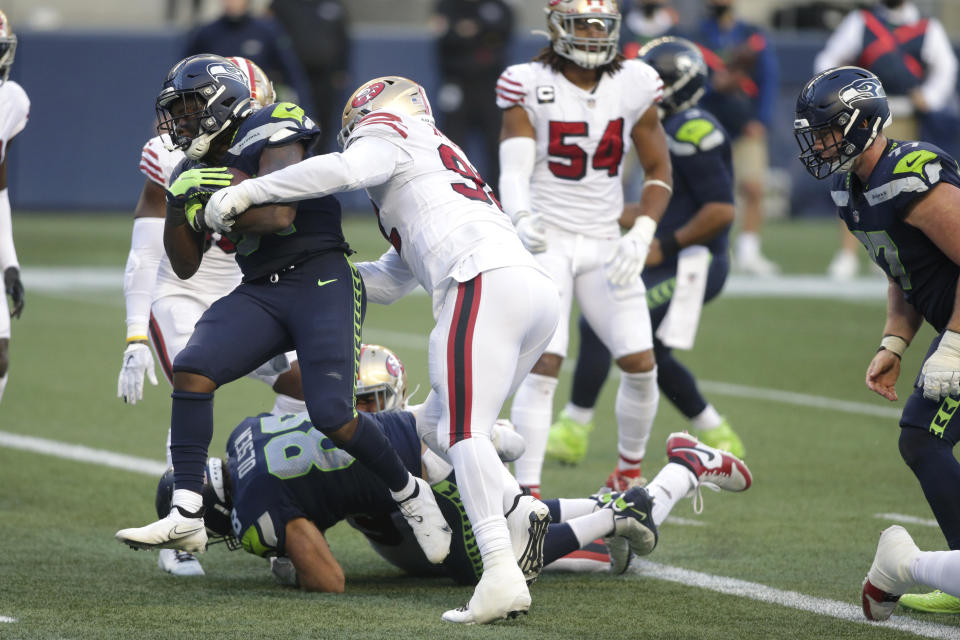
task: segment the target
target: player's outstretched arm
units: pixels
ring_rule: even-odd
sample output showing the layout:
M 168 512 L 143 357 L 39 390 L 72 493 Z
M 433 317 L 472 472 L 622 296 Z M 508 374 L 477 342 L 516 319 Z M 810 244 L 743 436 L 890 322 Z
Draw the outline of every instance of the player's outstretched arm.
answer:
M 257 235 L 264 235 L 278 232 L 289 228 L 296 218 L 296 202 L 270 204 L 248 208 L 237 216 L 230 229 L 234 231 Z M 260 158 L 259 175 L 263 176 L 297 164 L 304 159 L 304 148 L 300 141 L 285 145 L 265 148 Z M 209 216 L 216 215 L 212 210 L 204 214 Z
M 376 261 L 361 262 L 356 265 L 363 281 L 367 295 L 368 301 L 376 304 L 389 305 L 405 296 L 414 290 L 418 284 L 413 274 L 397 252 L 395 248 L 392 247 Z
M 336 593 L 344 593 L 345 577 L 341 567 L 333 555 L 323 535 L 314 523 L 304 518 L 296 518 L 287 523 L 285 529 L 286 538 L 285 549 L 287 555 L 293 563 L 297 573 L 300 588 L 309 591 Z
M 163 238 L 165 207 L 165 191 L 159 184 L 148 179 L 144 185 L 134 213 L 134 222 L 130 249 L 125 268 L 123 288 L 125 298 L 127 335 L 121 371 L 118 378 L 117 396 L 131 405 L 142 399 L 145 374 L 153 385 L 157 385 L 154 362 L 148 344 L 148 328 L 153 290 L 156 282 L 158 266 L 164 251 Z

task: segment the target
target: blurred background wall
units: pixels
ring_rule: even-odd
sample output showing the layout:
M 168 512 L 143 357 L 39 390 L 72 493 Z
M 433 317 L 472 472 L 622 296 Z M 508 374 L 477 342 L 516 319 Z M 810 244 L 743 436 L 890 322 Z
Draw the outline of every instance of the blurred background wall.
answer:
M 8 15 L 20 41 L 11 77 L 23 85 L 32 101 L 30 123 L 10 148 L 9 179 L 14 209 L 132 210 L 144 180 L 137 168 L 141 145 L 154 134 L 154 99 L 167 70 L 183 55 L 188 32 L 196 25 L 218 17 L 222 0 L 0 0 L 0 6 Z M 832 209 L 823 192 L 795 160 L 797 148 L 791 132 L 793 105 L 798 90 L 812 74 L 812 61 L 834 26 L 850 9 L 870 2 L 844 1 L 739 0 L 736 14 L 768 28 L 780 64 L 781 78 L 776 122 L 770 137 L 772 165 L 771 191 L 778 199 L 782 215 L 832 215 Z M 349 77 L 340 104 L 355 86 L 377 75 L 396 74 L 410 76 L 423 84 L 436 102 L 438 72 L 430 21 L 435 0 L 351 0 L 345 3 L 350 22 Z M 507 56 L 510 63 L 528 60 L 547 40 L 529 31 L 544 28 L 543 0 L 514 0 L 515 28 Z M 922 12 L 939 17 L 955 44 L 960 34 L 960 0 L 915 0 Z M 703 0 L 673 0 L 683 20 L 693 22 L 702 15 Z M 255 13 L 266 9 L 268 0 L 251 0 Z M 365 199 L 358 194 L 347 202 L 362 207 Z M 483 162 L 474 160 L 483 175 Z M 339 127 L 334 121 L 322 126 Z

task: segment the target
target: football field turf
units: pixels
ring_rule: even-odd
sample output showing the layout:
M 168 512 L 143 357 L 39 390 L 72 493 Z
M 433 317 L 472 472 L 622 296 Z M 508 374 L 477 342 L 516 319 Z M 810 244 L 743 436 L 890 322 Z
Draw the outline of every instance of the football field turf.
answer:
M 465 603 L 472 591 L 444 579 L 410 579 L 380 559 L 359 533 L 340 523 L 327 536 L 347 576 L 346 595 L 307 594 L 276 586 L 263 559 L 215 546 L 201 557 L 207 577 L 178 579 L 158 571 L 154 552 L 134 552 L 112 539 L 116 529 L 152 522 L 154 493 L 169 419 L 169 385 L 147 386 L 143 402 L 129 407 L 114 397 L 125 332 L 120 276 L 129 245 L 130 218 L 123 216 L 62 216 L 20 213 L 13 223 L 28 294 L 23 319 L 13 321 L 10 379 L 0 410 L 0 534 L 6 547 L 0 555 L 0 639 L 15 638 L 699 638 L 960 638 L 960 618 L 910 613 L 901 608 L 888 624 L 866 624 L 859 611 L 860 583 L 872 560 L 879 532 L 894 521 L 904 523 L 922 549 L 946 548 L 917 483 L 897 452 L 897 415 L 932 333 L 926 327 L 905 355 L 899 403 L 889 403 L 863 387 L 864 371 L 878 344 L 883 323 L 884 296 L 859 296 L 823 281 L 817 296 L 800 297 L 792 280 L 772 281 L 766 294 L 745 295 L 738 285 L 705 308 L 695 350 L 679 356 L 702 380 L 705 394 L 743 437 L 755 485 L 744 494 L 704 492 L 704 512 L 695 516 L 689 500 L 680 501 L 663 527 L 657 549 L 626 576 L 545 573 L 531 589 L 531 615 L 488 627 L 462 628 L 440 622 L 442 611 Z M 369 306 L 363 339 L 392 347 L 406 364 L 415 403 L 426 396 L 426 336 L 432 325 L 429 298 L 419 294 L 387 307 Z M 602 484 L 615 461 L 614 376 L 601 397 L 587 460 L 576 468 L 546 463 L 544 496 L 586 496 Z M 764 250 L 793 274 L 822 273 L 838 241 L 834 221 L 770 224 Z M 217 392 L 213 454 L 222 454 L 227 434 L 244 416 L 270 408 L 273 397 L 263 384 L 241 379 Z M 662 398 L 643 472 L 650 479 L 664 463 L 666 434 L 685 427 L 685 420 Z M 385 246 L 371 217 L 351 217 L 346 232 L 360 259 L 376 257 Z M 134 457 L 132 470 L 120 468 L 99 451 Z M 558 410 L 567 399 L 570 372 L 567 366 L 555 399 Z M 863 285 L 882 291 L 873 275 Z

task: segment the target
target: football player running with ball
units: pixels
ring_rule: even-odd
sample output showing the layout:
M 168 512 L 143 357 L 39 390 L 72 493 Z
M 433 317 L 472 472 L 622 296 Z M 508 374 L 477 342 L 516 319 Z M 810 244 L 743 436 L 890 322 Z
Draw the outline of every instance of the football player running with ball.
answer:
M 27 124 L 30 102 L 23 88 L 15 82 L 8 79 L 16 52 L 17 40 L 4 13 L 0 10 L 0 269 L 3 273 L 5 295 L 0 293 L 0 401 L 8 380 L 9 357 L 8 352 L 11 333 L 11 317 L 19 318 L 24 308 L 24 288 L 20 278 L 19 264 L 13 240 L 11 210 L 7 188 L 7 162 L 10 142 Z M 12 300 L 12 307 L 8 306 L 7 295 Z
M 312 158 L 291 167 L 215 192 L 206 206 L 206 219 L 220 218 L 225 227 L 242 220 L 248 207 L 365 188 L 374 204 L 380 228 L 393 247 L 376 262 L 359 264 L 370 301 L 388 304 L 421 285 L 432 297 L 436 324 L 429 337 L 429 367 L 432 390 L 423 410 L 437 417 L 431 447 L 449 458 L 456 472 L 460 497 L 473 528 L 483 565 L 483 574 L 468 605 L 442 614 L 445 621 L 482 624 L 528 611 L 532 599 L 514 554 L 506 514 L 512 507 L 520 487 L 499 461 L 489 435 L 503 405 L 550 341 L 557 323 L 558 297 L 555 285 L 523 245 L 490 190 L 460 149 L 436 128 L 424 88 L 408 79 L 393 76 L 374 79 L 358 88 L 345 105 L 340 141 L 345 151 Z M 526 501 L 524 517 L 532 528 L 550 518 L 547 506 L 537 500 Z
M 960 402 L 960 307 L 958 303 L 960 268 L 960 178 L 957 161 L 928 142 L 887 139 L 882 130 L 892 121 L 884 89 L 875 74 L 858 67 L 846 66 L 827 70 L 810 79 L 797 98 L 794 132 L 801 149 L 800 161 L 817 180 L 833 175 L 830 192 L 842 220 L 865 247 L 871 259 L 885 272 L 889 280 L 887 311 L 880 347 L 866 370 L 866 386 L 891 401 L 898 400 L 895 386 L 900 374 L 902 355 L 926 319 L 938 333 L 928 348 L 922 367 L 900 417 L 899 453 L 917 477 L 951 552 L 921 552 L 903 528 L 895 525 L 884 531 L 862 590 L 863 611 L 869 619 L 888 619 L 902 594 L 917 583 L 960 597 L 960 464 L 952 452 L 960 436 L 960 419 L 956 410 Z
M 306 158 L 319 129 L 296 104 L 282 102 L 252 111 L 250 90 L 237 66 L 220 56 L 201 55 L 184 59 L 172 68 L 157 99 L 159 129 L 187 156 L 174 172 L 168 191 L 164 243 L 173 271 L 181 278 L 190 278 L 199 268 L 208 231 L 225 233 L 234 245 L 244 282 L 204 311 L 185 347 L 174 360 L 170 447 L 176 485 L 169 515 L 150 525 L 118 531 L 115 538 L 135 548 L 176 548 L 191 552 L 204 550 L 206 543 L 201 493 L 208 448 L 213 432 L 213 400 L 215 388 L 240 377 L 293 348 L 298 354 L 305 402 L 313 425 L 375 473 L 391 491 L 431 561 L 440 563 L 449 551 L 451 533 L 426 483 L 410 474 L 380 429 L 364 414 L 356 412 L 354 391 L 360 347 L 362 284 L 341 229 L 340 204 L 333 196 L 302 199 L 295 203 L 254 208 L 228 229 L 204 220 L 199 190 L 230 183 L 235 174 L 209 164 L 221 164 L 247 175 L 265 175 Z
M 184 281 L 175 275 L 163 247 L 164 218 L 166 213 L 165 191 L 173 171 L 185 156 L 179 148 L 168 149 L 159 135 L 147 141 L 142 150 L 139 166 L 145 180 L 135 211 L 130 251 L 127 260 L 124 279 L 126 305 L 127 343 L 117 384 L 117 396 L 133 406 L 142 399 L 146 376 L 154 386 L 157 382 L 153 355 L 147 343 L 152 343 L 166 378 L 172 384 L 172 363 L 186 344 L 198 319 L 213 302 L 227 294 L 240 283 L 241 273 L 234 257 L 235 247 L 229 239 L 218 234 L 205 240 L 204 257 L 195 275 Z M 278 394 L 271 413 L 297 413 L 305 410 L 295 352 L 289 352 L 280 362 L 291 370 L 283 371 L 271 361 L 247 375 L 270 385 Z M 261 69 L 247 58 L 231 57 L 230 61 L 240 69 L 253 100 L 250 108 L 259 108 L 276 102 L 273 85 Z M 161 548 L 158 563 L 161 569 L 177 576 L 204 575 L 198 560 L 189 552 Z M 172 464 L 168 429 L 166 448 L 167 463 Z
M 496 85 L 497 103 L 502 110 L 500 196 L 524 243 L 554 280 L 561 293 L 560 322 L 553 339 L 517 391 L 510 418 L 527 441 L 527 452 L 514 464 L 520 484 L 538 492 L 559 371 L 568 347 L 570 310 L 575 297 L 587 320 L 622 370 L 615 408 L 618 427 L 618 461 L 606 484 L 617 491 L 639 483 L 641 464 L 658 405 L 657 373 L 645 287 L 640 277 L 657 225 L 672 195 L 671 166 L 666 137 L 657 110 L 663 85 L 655 70 L 641 60 L 625 60 L 617 51 L 621 15 L 614 0 L 549 0 L 546 10 L 550 42 L 532 62 L 508 67 Z M 621 170 L 632 143 L 646 176 L 640 202 L 625 212 Z M 619 220 L 629 229 L 621 236 Z

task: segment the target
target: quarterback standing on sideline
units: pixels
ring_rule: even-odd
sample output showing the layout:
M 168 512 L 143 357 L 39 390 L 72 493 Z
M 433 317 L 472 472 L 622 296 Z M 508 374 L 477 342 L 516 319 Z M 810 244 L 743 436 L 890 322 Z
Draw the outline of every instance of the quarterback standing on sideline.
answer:
M 510 530 L 505 517 L 519 491 L 516 481 L 502 466 L 489 437 L 502 406 L 550 341 L 557 323 L 558 296 L 554 284 L 523 245 L 490 190 L 460 149 L 435 127 L 429 102 L 421 86 L 405 78 L 391 76 L 373 79 L 357 89 L 345 105 L 340 141 L 345 151 L 309 159 L 266 176 L 215 192 L 204 210 L 208 224 L 227 229 L 250 206 L 365 188 L 373 203 L 381 231 L 393 246 L 376 262 L 358 264 L 371 302 L 389 304 L 420 285 L 432 296 L 436 324 L 429 338 L 429 367 L 432 390 L 422 410 L 436 426 L 430 444 L 438 454 L 449 456 L 457 475 L 460 495 L 474 532 L 483 563 L 483 575 L 468 605 L 442 614 L 445 621 L 482 624 L 528 611 L 532 599 L 513 553 Z M 538 500 L 527 501 L 525 518 L 533 528 L 550 518 L 548 507 Z
M 247 212 L 232 229 L 204 226 L 199 189 L 227 185 L 237 176 L 223 168 L 212 168 L 200 161 L 225 163 L 239 175 L 264 175 L 296 162 L 311 154 L 319 129 L 297 104 L 280 102 L 253 112 L 249 88 L 238 68 L 223 57 L 205 54 L 183 59 L 170 70 L 157 99 L 160 130 L 187 155 L 175 171 L 169 189 L 163 243 L 176 276 L 189 279 L 201 264 L 207 231 L 226 232 L 235 246 L 244 282 L 205 310 L 186 345 L 174 361 L 170 446 L 176 484 L 169 516 L 143 527 L 119 530 L 114 537 L 134 548 L 178 548 L 185 551 L 202 551 L 206 545 L 201 491 L 207 452 L 213 432 L 214 390 L 292 349 L 297 349 L 306 405 L 314 426 L 380 477 L 393 493 L 430 560 L 439 564 L 449 551 L 450 532 L 427 484 L 409 473 L 385 436 L 367 416 L 356 411 L 354 394 L 362 317 L 362 285 L 342 232 L 339 201 L 332 197 L 302 199 L 295 204 L 259 207 Z
M 8 79 L 14 59 L 18 39 L 13 33 L 6 15 L 0 10 L 0 269 L 3 273 L 5 295 L 0 295 L 0 402 L 8 379 L 9 356 L 8 352 L 11 333 L 11 317 L 19 318 L 23 310 L 25 293 L 20 277 L 19 265 L 13 241 L 11 210 L 7 187 L 7 162 L 10 142 L 26 125 L 29 115 L 30 102 L 25 92 L 19 84 Z M 12 300 L 12 307 L 8 306 L 7 295 Z
M 127 343 L 118 380 L 117 396 L 130 404 L 136 404 L 143 396 L 145 375 L 154 386 L 157 382 L 153 356 L 147 343 L 152 343 L 166 379 L 173 384 L 172 363 L 186 344 L 199 317 L 213 302 L 227 294 L 240 283 L 241 273 L 233 255 L 237 249 L 229 239 L 218 234 L 207 239 L 204 258 L 195 274 L 185 281 L 177 277 L 163 248 L 163 233 L 166 210 L 165 191 L 173 171 L 185 156 L 179 148 L 168 149 L 160 135 L 147 141 L 142 150 L 139 167 L 146 178 L 135 211 L 130 250 L 125 268 L 124 287 L 126 306 Z M 305 410 L 295 352 L 289 352 L 287 357 L 291 371 L 282 372 L 268 363 L 247 375 L 271 386 L 278 394 L 272 413 L 297 413 Z M 230 57 L 229 61 L 239 68 L 250 91 L 253 107 L 259 108 L 276 102 L 273 85 L 263 71 L 246 58 Z M 175 575 L 204 575 L 199 560 L 187 552 L 161 548 L 158 561 L 161 569 Z M 169 429 L 166 447 L 167 464 L 171 464 Z
M 929 346 L 922 367 L 900 417 L 899 453 L 916 476 L 951 551 L 921 552 L 903 527 L 891 526 L 882 533 L 873 563 L 862 586 L 863 611 L 868 619 L 883 620 L 890 617 L 901 595 L 917 583 L 960 597 L 960 464 L 952 453 L 960 437 L 960 419 L 956 410 L 960 402 L 960 217 L 960 176 L 957 161 L 928 142 L 888 139 L 882 131 L 892 120 L 884 89 L 876 75 L 860 67 L 846 66 L 826 70 L 810 79 L 797 98 L 794 133 L 801 150 L 800 160 L 817 180 L 834 174 L 830 192 L 842 220 L 888 277 L 888 304 L 881 343 L 866 372 L 866 387 L 892 401 L 898 400 L 895 386 L 900 374 L 902 355 L 925 320 L 939 333 Z
M 651 328 L 641 273 L 657 226 L 672 195 L 671 166 L 666 137 L 657 110 L 663 84 L 655 71 L 641 60 L 626 60 L 617 52 L 621 15 L 614 0 L 550 0 L 545 8 L 551 41 L 532 62 L 508 67 L 496 84 L 496 102 L 502 110 L 500 195 L 506 212 L 510 215 L 523 242 L 561 290 L 560 322 L 551 342 L 517 391 L 510 418 L 527 441 L 527 452 L 514 464 L 519 482 L 537 495 L 560 368 L 568 347 L 571 304 L 576 297 L 584 315 L 623 371 L 615 405 L 618 428 L 618 462 L 606 483 L 617 491 L 639 482 L 641 464 L 659 401 Z M 622 163 L 634 144 L 646 179 L 639 204 L 622 217 L 629 229 L 622 236 L 618 222 L 624 209 Z

